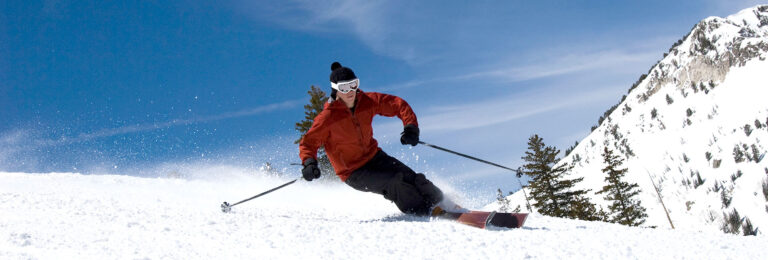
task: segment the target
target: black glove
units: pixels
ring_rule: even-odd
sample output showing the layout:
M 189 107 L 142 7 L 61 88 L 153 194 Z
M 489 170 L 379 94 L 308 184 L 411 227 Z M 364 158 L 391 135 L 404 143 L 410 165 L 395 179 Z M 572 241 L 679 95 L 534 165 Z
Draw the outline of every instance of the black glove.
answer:
M 408 144 L 414 146 L 418 144 L 419 140 L 419 128 L 413 124 L 409 124 L 404 127 L 403 133 L 402 131 L 401 136 L 401 144 L 406 145 Z
M 315 159 L 311 158 L 309 158 L 305 160 L 303 164 L 304 168 L 302 170 L 302 174 L 304 179 L 308 181 L 311 181 L 320 177 L 321 173 L 318 167 L 318 163 Z

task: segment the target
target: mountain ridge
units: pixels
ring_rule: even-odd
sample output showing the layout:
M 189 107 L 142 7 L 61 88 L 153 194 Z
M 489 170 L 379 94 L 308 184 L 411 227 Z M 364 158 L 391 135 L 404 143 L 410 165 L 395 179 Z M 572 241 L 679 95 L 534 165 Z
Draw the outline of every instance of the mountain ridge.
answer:
M 576 188 L 592 190 L 589 199 L 606 209 L 608 203 L 594 193 L 605 185 L 601 152 L 605 146 L 612 150 L 624 160 L 623 167 L 628 168 L 627 181 L 640 184 L 642 192 L 639 198 L 648 211 L 646 226 L 671 227 L 656 192 L 657 186 L 675 228 L 695 230 L 722 230 L 730 213 L 736 210 L 755 226 L 763 230 L 768 229 L 768 194 L 764 195 L 760 184 L 768 181 L 768 162 L 763 160 L 767 149 L 763 140 L 768 140 L 768 106 L 761 98 L 768 96 L 768 72 L 768 4 L 746 9 L 725 18 L 709 17 L 697 23 L 687 35 L 672 45 L 668 53 L 633 85 L 619 103 L 606 112 L 592 132 L 557 163 L 573 166 L 569 178 L 585 178 Z M 525 206 L 522 194 L 514 194 L 511 199 L 518 205 Z

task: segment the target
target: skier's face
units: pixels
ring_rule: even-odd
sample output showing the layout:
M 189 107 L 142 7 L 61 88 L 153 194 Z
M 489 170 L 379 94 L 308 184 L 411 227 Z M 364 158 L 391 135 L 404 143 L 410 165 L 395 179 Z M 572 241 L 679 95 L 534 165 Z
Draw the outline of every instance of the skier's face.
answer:
M 357 91 L 351 91 L 345 94 L 340 92 L 337 92 L 337 97 L 340 99 L 350 108 L 354 106 L 354 103 L 356 96 Z

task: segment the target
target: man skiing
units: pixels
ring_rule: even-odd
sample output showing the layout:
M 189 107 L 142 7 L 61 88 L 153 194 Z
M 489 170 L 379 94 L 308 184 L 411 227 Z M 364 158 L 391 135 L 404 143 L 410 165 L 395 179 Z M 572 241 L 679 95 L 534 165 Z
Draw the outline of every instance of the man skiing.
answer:
M 404 127 L 400 140 L 403 145 L 417 145 L 419 141 L 419 130 L 416 115 L 408 104 L 402 99 L 396 96 L 372 92 L 364 92 L 359 89 L 360 82 L 351 69 L 335 61 L 331 66 L 330 80 L 332 89 L 329 102 L 325 104 L 323 111 L 316 116 L 312 126 L 301 140 L 299 146 L 303 166 L 302 175 L 305 180 L 310 181 L 321 176 L 316 157 L 318 148 L 324 146 L 327 155 L 339 178 L 354 189 L 383 195 L 387 199 L 395 203 L 402 212 L 419 215 L 428 215 L 442 211 L 437 205 L 443 201 L 443 192 L 421 173 L 416 173 L 410 168 L 384 152 L 373 137 L 372 120 L 375 115 L 391 117 L 396 116 L 402 120 Z

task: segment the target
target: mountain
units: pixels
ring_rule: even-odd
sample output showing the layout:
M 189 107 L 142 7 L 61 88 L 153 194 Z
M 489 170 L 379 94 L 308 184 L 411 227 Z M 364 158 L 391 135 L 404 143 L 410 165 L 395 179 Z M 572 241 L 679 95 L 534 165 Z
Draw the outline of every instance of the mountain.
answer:
M 768 48 L 768 4 L 744 10 L 725 18 L 709 17 L 696 24 L 690 32 L 670 48 L 668 53 L 633 85 L 621 102 L 607 111 L 599 120 L 599 125 L 558 163 L 573 165 L 570 178 L 585 177 L 578 188 L 591 189 L 591 200 L 606 209 L 608 204 L 600 195 L 595 195 L 605 184 L 605 174 L 600 170 L 606 166 L 601 154 L 605 146 L 624 160 L 623 167 L 629 169 L 625 180 L 639 184 L 642 191 L 639 198 L 648 211 L 648 220 L 644 225 L 670 228 L 670 224 L 655 190 L 660 194 L 675 228 L 691 230 L 722 230 L 726 216 L 735 210 L 762 232 L 768 231 L 768 160 L 764 160 L 768 145 Z M 522 195 L 517 194 L 511 199 L 522 206 Z

